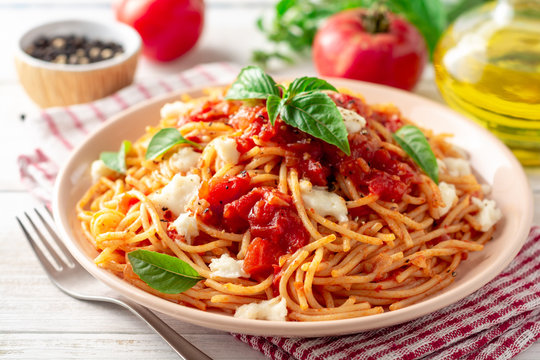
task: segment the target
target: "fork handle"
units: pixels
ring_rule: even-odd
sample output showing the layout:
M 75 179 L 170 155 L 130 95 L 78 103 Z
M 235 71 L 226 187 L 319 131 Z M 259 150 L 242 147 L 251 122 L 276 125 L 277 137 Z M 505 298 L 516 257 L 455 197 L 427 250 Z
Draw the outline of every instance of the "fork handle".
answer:
M 213 360 L 205 354 L 179 334 L 151 311 L 145 307 L 133 302 L 123 299 L 121 300 L 117 299 L 119 304 L 129 310 L 143 320 L 163 338 L 175 351 L 183 360 Z

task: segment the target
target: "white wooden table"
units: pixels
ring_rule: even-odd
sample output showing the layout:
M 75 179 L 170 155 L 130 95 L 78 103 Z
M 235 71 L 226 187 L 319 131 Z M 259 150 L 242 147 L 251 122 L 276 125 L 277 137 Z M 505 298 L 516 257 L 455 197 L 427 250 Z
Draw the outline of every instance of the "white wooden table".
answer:
M 112 18 L 108 0 L 0 0 L 0 118 L 2 129 L 0 133 L 0 162 L 4 167 L 0 180 L 0 216 L 3 220 L 0 230 L 0 358 L 13 359 L 127 359 L 176 359 L 174 352 L 141 321 L 119 307 L 78 301 L 63 294 L 49 282 L 14 220 L 14 216 L 36 204 L 35 200 L 27 193 L 20 182 L 15 160 L 17 154 L 31 148 L 21 126 L 20 114 L 32 115 L 37 109 L 26 96 L 16 78 L 13 62 L 13 56 L 17 37 L 27 27 L 47 20 L 72 17 L 94 19 Z M 202 62 L 229 61 L 245 64 L 249 58 L 250 51 L 261 43 L 262 37 L 256 30 L 254 24 L 256 17 L 268 10 L 272 0 L 207 0 L 207 18 L 205 31 L 197 49 L 176 62 L 159 66 L 142 59 L 137 75 L 138 80 L 176 72 Z M 203 328 L 168 318 L 168 323 L 214 359 L 264 359 L 262 355 L 236 340 L 226 333 Z M 535 210 L 534 223 L 540 225 L 540 169 L 529 169 L 528 174 L 534 192 Z M 428 70 L 416 91 L 422 95 L 441 101 L 432 79 L 432 73 Z M 280 76 L 294 73 L 313 74 L 313 67 L 307 62 L 291 68 L 275 71 Z M 540 359 L 540 342 L 519 355 L 518 359 Z

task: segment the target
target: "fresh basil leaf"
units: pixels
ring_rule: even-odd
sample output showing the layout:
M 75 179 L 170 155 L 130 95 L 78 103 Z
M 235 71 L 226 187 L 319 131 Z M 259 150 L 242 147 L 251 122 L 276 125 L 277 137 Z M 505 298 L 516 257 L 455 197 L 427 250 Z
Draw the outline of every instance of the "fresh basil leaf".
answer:
M 265 99 L 270 95 L 280 96 L 279 90 L 276 86 L 275 81 L 260 68 L 256 66 L 248 66 L 243 68 L 235 81 L 228 90 L 225 98 L 234 100 L 257 99 Z
M 190 144 L 197 147 L 200 147 L 200 145 L 184 138 L 178 129 L 174 128 L 163 128 L 156 133 L 152 138 L 148 146 L 145 157 L 146 160 L 151 160 L 157 158 L 165 153 L 174 146 L 179 144 L 186 143 Z
M 273 126 L 274 124 L 276 119 L 281 109 L 282 103 L 281 105 L 282 99 L 277 96 L 273 95 L 270 95 L 267 100 L 266 105 L 269 118 L 270 121 Z
M 336 88 L 325 80 L 314 77 L 302 77 L 294 80 L 289 86 L 287 93 L 288 97 L 293 97 L 301 93 L 310 93 L 325 90 L 329 90 L 337 92 Z
M 126 159 L 126 154 L 130 151 L 131 147 L 131 142 L 126 140 L 125 139 L 122 143 L 118 152 L 103 152 L 100 154 L 100 158 L 107 167 L 121 174 L 125 174 L 127 170 L 126 162 L 125 157 Z
M 281 117 L 284 122 L 305 132 L 328 143 L 335 145 L 346 154 L 350 156 L 350 148 L 348 140 L 348 134 L 341 115 L 335 104 L 329 96 L 323 93 L 315 92 L 316 93 L 301 94 L 289 99 L 282 107 L 280 113 Z
M 128 257 L 134 272 L 147 284 L 151 287 L 163 293 L 172 294 L 177 294 L 186 291 L 203 279 L 188 263 L 178 258 L 169 255 L 146 250 L 136 250 L 128 253 Z
M 439 181 L 438 174 L 438 166 L 436 158 L 427 140 L 421 130 L 415 126 L 411 125 L 405 125 L 393 134 L 393 136 L 396 141 L 403 149 L 424 171 L 437 185 Z

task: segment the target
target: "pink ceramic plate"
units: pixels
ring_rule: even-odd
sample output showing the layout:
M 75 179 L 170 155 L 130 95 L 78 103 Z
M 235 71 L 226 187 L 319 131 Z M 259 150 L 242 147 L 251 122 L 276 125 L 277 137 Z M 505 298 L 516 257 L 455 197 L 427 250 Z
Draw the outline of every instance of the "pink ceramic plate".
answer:
M 116 149 L 123 139 L 135 140 L 143 134 L 145 126 L 158 124 L 159 111 L 163 104 L 179 98 L 180 92 L 150 100 L 121 113 L 108 121 L 75 150 L 59 174 L 55 188 L 54 205 L 54 215 L 64 241 L 77 260 L 94 276 L 127 297 L 150 308 L 182 320 L 206 327 L 233 332 L 262 335 L 309 337 L 353 333 L 393 325 L 417 318 L 447 306 L 474 292 L 499 274 L 516 255 L 526 239 L 532 220 L 532 195 L 525 175 L 520 165 L 510 151 L 498 140 L 487 131 L 444 106 L 409 93 L 391 88 L 366 83 L 336 79 L 328 79 L 333 84 L 363 94 L 369 103 L 392 103 L 399 107 L 404 115 L 424 127 L 433 129 L 437 133 L 443 132 L 456 134 L 452 142 L 468 151 L 472 165 L 477 175 L 492 186 L 491 198 L 495 199 L 504 215 L 493 240 L 489 242 L 483 251 L 470 254 L 468 260 L 462 263 L 455 282 L 443 291 L 419 303 L 396 311 L 360 318 L 319 322 L 282 322 L 239 319 L 226 315 L 203 311 L 169 302 L 137 288 L 108 272 L 97 267 L 92 260 L 96 252 L 83 236 L 75 213 L 75 204 L 90 184 L 90 163 L 98 158 L 101 151 Z M 190 96 L 197 97 L 203 95 L 200 89 L 187 92 Z

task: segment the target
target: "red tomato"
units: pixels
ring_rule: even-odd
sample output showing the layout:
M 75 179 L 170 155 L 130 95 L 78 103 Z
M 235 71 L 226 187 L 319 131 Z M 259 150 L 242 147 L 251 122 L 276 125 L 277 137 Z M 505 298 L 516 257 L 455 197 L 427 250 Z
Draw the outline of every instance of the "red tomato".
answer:
M 113 4 L 117 20 L 132 26 L 140 35 L 143 42 L 143 53 L 149 57 L 161 61 L 169 61 L 177 58 L 189 51 L 196 43 L 202 33 L 204 14 L 204 0 L 116 0 Z
M 354 79 L 383 84 L 408 90 L 412 89 L 419 79 L 427 59 L 427 51 L 424 39 L 414 26 L 401 17 L 388 12 L 382 13 L 371 13 L 365 9 L 351 9 L 339 13 L 329 18 L 316 34 L 313 47 L 313 60 L 318 71 L 321 75 Z

